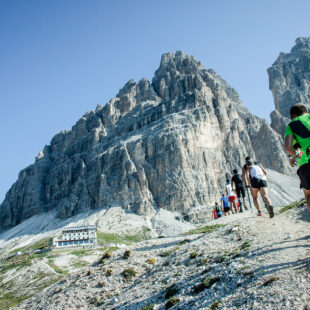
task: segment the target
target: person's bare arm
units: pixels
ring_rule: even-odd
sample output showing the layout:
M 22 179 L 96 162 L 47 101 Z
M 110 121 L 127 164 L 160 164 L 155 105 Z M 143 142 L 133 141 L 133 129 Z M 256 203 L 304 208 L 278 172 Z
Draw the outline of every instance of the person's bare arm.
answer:
M 233 179 L 232 177 L 231 182 L 232 190 L 234 190 L 235 186 L 235 184 L 233 180 Z
M 264 167 L 260 164 L 260 168 L 261 168 L 265 176 L 267 173 Z
M 242 179 L 245 186 L 247 186 L 246 175 L 246 171 L 243 167 L 242 170 Z
M 295 156 L 296 155 L 296 151 L 293 145 L 293 141 L 294 137 L 293 135 L 288 135 L 285 137 L 284 146 L 284 147 L 286 151 L 289 155 Z
M 247 169 L 245 173 L 246 174 L 247 184 L 250 185 L 251 184 L 250 179 L 249 169 Z

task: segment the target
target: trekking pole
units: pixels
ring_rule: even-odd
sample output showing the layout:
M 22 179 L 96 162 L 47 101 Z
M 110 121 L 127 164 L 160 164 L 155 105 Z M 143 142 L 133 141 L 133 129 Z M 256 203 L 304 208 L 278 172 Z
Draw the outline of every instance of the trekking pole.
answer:
M 248 187 L 246 185 L 246 190 L 248 197 L 249 202 L 251 210 L 253 210 L 252 207 L 252 206 L 249 193 L 248 191 Z

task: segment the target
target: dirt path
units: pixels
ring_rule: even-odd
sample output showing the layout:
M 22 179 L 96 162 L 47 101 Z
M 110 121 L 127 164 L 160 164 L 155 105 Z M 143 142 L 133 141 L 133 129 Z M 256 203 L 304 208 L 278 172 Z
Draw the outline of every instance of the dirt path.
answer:
M 132 310 L 141 309 L 145 306 L 150 307 L 145 309 L 166 309 L 169 298 L 174 297 L 176 304 L 173 309 L 223 309 L 260 309 L 264 310 L 279 309 L 310 309 L 310 214 L 305 207 L 299 207 L 276 215 L 272 220 L 267 217 L 257 217 L 255 213 L 247 212 L 213 221 L 207 224 L 226 224 L 209 234 L 186 235 L 145 241 L 132 245 L 129 259 L 123 259 L 124 250 L 115 251 L 104 263 L 85 268 L 82 272 L 71 275 L 65 280 L 44 291 L 23 304 L 17 309 L 69 309 L 111 309 Z M 127 269 L 132 269 L 136 273 L 131 277 L 126 279 L 123 272 Z

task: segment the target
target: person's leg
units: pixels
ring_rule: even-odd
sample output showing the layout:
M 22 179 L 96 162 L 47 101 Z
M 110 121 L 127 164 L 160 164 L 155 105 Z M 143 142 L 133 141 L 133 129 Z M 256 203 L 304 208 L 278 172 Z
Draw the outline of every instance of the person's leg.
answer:
M 251 191 L 251 192 L 254 204 L 258 212 L 261 212 L 260 206 L 259 202 L 258 197 L 259 188 L 253 188 L 252 186 Z
M 241 194 L 242 194 L 243 206 L 245 210 L 248 210 L 245 200 L 246 193 L 245 192 L 245 187 L 242 187 Z
M 234 206 L 233 201 L 231 198 L 231 195 L 228 200 L 229 200 L 230 208 L 230 209 L 232 212 L 232 214 L 236 213 L 236 210 L 234 210 Z
M 242 197 L 242 200 L 244 208 L 247 212 L 248 208 L 246 204 L 245 197 Z
M 270 206 L 271 205 L 271 201 L 268 196 L 268 188 L 266 187 L 262 187 L 259 189 L 263 200 L 265 204 L 266 205 Z
M 303 189 L 306 200 L 308 210 L 310 213 L 310 190 L 308 190 L 304 188 Z
M 260 190 L 261 195 L 264 202 L 270 218 L 273 218 L 274 216 L 274 211 L 272 205 L 271 207 L 271 202 L 268 196 L 268 188 L 266 187 L 261 187 Z
M 309 163 L 301 166 L 297 171 L 297 173 L 300 179 L 301 183 L 301 188 L 303 189 L 304 193 L 306 199 L 307 207 L 310 213 L 310 163 Z
M 238 207 L 237 209 L 236 199 L 234 199 L 233 202 L 232 202 L 234 207 L 235 213 L 238 213 Z

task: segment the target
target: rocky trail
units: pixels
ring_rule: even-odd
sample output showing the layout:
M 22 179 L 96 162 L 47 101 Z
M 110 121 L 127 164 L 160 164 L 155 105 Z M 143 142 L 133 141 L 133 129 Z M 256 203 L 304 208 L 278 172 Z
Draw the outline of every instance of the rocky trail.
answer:
M 103 258 L 94 264 L 70 275 L 22 304 L 17 309 L 139 309 L 269 309 L 310 309 L 310 215 L 305 206 L 298 204 L 298 206 L 281 213 L 276 208 L 276 216 L 272 219 L 266 217 L 257 217 L 255 212 L 248 211 L 241 214 L 228 216 L 208 222 L 200 231 L 204 232 L 179 235 L 172 237 L 159 238 L 139 242 L 125 249 L 104 253 Z

